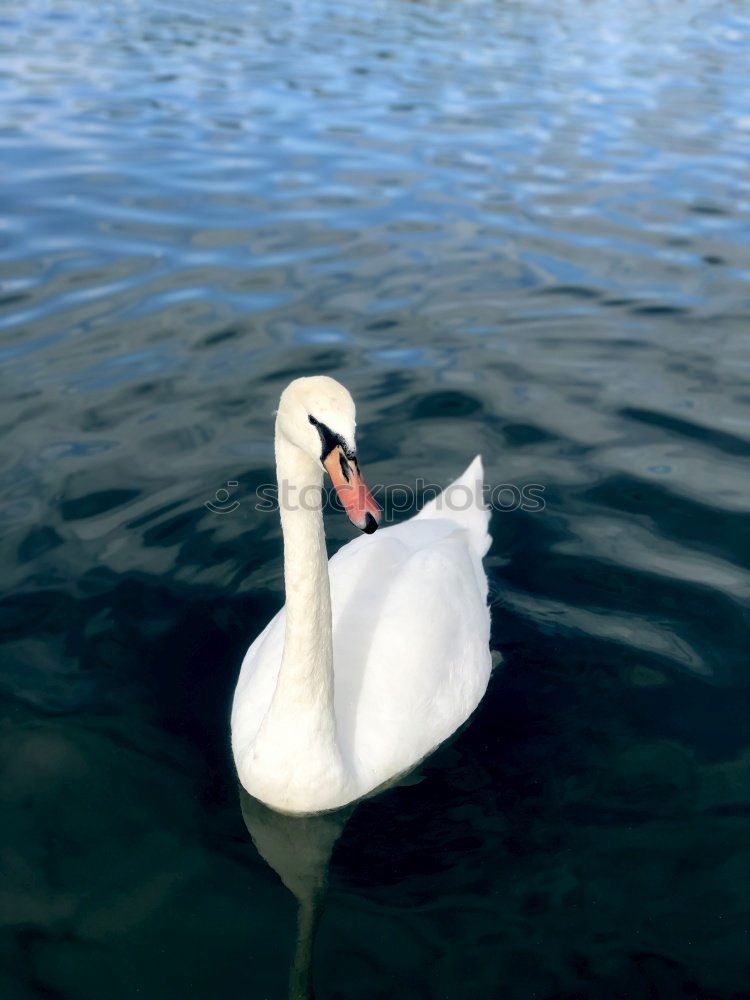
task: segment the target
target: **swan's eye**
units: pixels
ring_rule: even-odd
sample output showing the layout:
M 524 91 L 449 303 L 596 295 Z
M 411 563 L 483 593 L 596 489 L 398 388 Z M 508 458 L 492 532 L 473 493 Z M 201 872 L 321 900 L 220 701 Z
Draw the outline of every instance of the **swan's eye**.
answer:
M 309 422 L 317 429 L 321 439 L 322 450 L 321 455 L 321 461 L 324 461 L 334 448 L 340 447 L 348 460 L 355 460 L 355 454 L 348 446 L 342 436 L 332 431 L 327 425 L 320 421 L 311 414 L 308 414 Z

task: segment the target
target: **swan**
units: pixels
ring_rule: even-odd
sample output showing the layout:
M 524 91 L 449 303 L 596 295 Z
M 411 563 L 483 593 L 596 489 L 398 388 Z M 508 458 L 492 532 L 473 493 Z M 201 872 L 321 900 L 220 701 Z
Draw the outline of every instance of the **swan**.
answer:
M 355 405 L 347 389 L 327 375 L 294 379 L 281 394 L 275 422 L 275 452 L 283 542 L 286 604 L 248 648 L 240 669 L 231 712 L 232 750 L 239 779 L 246 792 L 283 814 L 313 814 L 345 806 L 409 771 L 449 736 L 471 715 L 487 688 L 491 667 L 487 579 L 481 561 L 490 544 L 489 513 L 481 499 L 482 463 L 478 455 L 460 477 L 407 521 L 377 530 L 381 510 L 361 477 L 355 446 Z M 327 559 L 322 510 L 323 471 L 329 475 L 350 521 L 364 532 Z

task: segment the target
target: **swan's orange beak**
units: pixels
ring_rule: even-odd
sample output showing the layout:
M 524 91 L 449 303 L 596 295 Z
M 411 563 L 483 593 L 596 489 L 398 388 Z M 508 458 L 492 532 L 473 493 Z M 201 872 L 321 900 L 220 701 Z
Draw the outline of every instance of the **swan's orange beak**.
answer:
M 331 479 L 340 501 L 351 522 L 361 530 L 369 534 L 376 530 L 381 516 L 381 510 L 361 476 L 356 458 L 348 458 L 340 446 L 335 446 L 323 460 L 323 464 Z

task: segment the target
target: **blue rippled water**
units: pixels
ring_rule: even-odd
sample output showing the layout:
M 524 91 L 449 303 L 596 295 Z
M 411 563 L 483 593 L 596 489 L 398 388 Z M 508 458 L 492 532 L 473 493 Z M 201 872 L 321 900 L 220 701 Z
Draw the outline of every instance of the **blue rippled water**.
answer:
M 750 19 L 745 5 L 688 0 L 475 2 L 189 0 L 8 0 L 0 11 L 0 441 L 2 794 L 0 993 L 9 999 L 102 1000 L 287 996 L 305 996 L 309 976 L 322 998 L 672 999 L 750 997 L 750 675 L 747 634 L 750 591 Z M 338 817 L 285 823 L 237 794 L 228 746 L 228 708 L 242 652 L 283 600 L 277 516 L 255 509 L 256 490 L 273 479 L 272 416 L 280 391 L 293 376 L 318 372 L 340 378 L 357 398 L 362 463 L 375 484 L 445 483 L 481 450 L 491 485 L 543 486 L 545 510 L 496 511 L 489 560 L 497 668 L 484 703 L 470 724 L 410 781 Z M 235 512 L 215 515 L 203 504 L 229 483 Z M 332 549 L 351 536 L 343 517 L 327 519 Z

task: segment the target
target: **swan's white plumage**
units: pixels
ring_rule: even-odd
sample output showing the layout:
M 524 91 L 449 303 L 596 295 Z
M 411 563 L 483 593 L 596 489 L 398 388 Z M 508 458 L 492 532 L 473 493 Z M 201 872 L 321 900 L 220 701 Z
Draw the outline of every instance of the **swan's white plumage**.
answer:
M 232 711 L 232 747 L 242 786 L 275 809 L 290 812 L 313 812 L 334 808 L 359 798 L 415 765 L 457 729 L 474 710 L 486 690 L 491 668 L 487 582 L 481 559 L 490 546 L 489 513 L 482 500 L 482 461 L 478 455 L 462 475 L 410 520 L 359 537 L 343 546 L 329 561 L 333 647 L 335 731 L 343 772 L 331 773 L 321 764 L 302 781 L 308 767 L 307 755 L 285 754 L 285 746 L 258 748 L 257 739 L 276 689 L 285 638 L 285 609 L 280 611 L 247 650 L 241 669 Z

